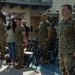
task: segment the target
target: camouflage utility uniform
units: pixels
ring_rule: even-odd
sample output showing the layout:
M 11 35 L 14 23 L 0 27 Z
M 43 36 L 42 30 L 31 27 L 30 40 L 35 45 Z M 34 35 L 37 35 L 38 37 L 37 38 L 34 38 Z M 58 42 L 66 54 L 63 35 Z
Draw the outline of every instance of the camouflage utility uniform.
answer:
M 5 37 L 6 39 L 5 35 L 6 31 L 5 32 L 6 26 L 4 24 L 0 26 L 0 47 L 1 57 L 2 59 L 5 54 Z
M 19 63 L 19 64 L 17 65 L 22 66 L 24 62 L 24 49 L 22 45 L 23 43 L 23 35 L 25 34 L 25 30 L 23 26 L 17 26 L 15 30 L 15 34 L 16 42 L 16 59 L 18 59 Z
M 48 58 L 48 41 L 45 40 L 48 38 L 48 30 L 46 29 L 51 28 L 51 26 L 49 22 L 47 21 L 44 22 L 40 22 L 39 29 L 39 40 L 40 42 L 39 43 L 42 56 L 43 60 L 46 60 L 47 62 Z
M 63 75 L 75 75 L 74 71 L 75 72 L 74 68 L 75 66 L 75 56 L 74 58 L 73 53 L 75 50 L 75 19 L 71 17 L 69 19 L 65 21 L 66 20 L 62 20 L 60 24 L 60 31 L 59 44 L 59 53 L 60 67 Z

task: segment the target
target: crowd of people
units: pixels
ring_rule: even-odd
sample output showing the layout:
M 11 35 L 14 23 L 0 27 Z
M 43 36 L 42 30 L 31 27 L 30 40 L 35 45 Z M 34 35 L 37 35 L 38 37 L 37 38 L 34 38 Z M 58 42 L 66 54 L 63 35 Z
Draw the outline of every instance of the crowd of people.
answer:
M 1 59 L 4 59 L 4 56 L 7 57 L 5 54 L 6 53 L 5 48 L 6 45 L 8 47 L 8 51 L 7 51 L 9 55 L 10 59 L 9 65 L 10 64 L 11 65 L 15 65 L 17 60 L 19 62 L 18 65 L 15 66 L 15 68 L 23 68 L 24 58 L 24 46 L 26 43 L 27 45 L 29 41 L 29 37 L 31 34 L 30 33 L 30 29 L 27 25 L 26 27 L 26 21 L 21 19 L 22 18 L 15 18 L 15 20 L 9 20 L 9 24 L 7 25 L 8 26 L 4 25 L 2 15 L 0 15 L 0 22 L 1 20 L 0 24 L 1 22 L 0 26 L 1 25 L 0 29 L 1 27 L 0 31 L 3 33 L 0 34 L 1 38 L 0 38 L 2 42 L 1 45 L 2 49 L 1 50 L 3 51 L 0 51 L 1 53 Z M 47 64 L 48 62 L 48 51 L 47 47 L 48 45 L 48 41 L 51 39 L 50 34 L 52 36 L 51 32 L 52 34 L 52 25 L 53 24 L 49 23 L 49 21 L 46 21 L 47 16 L 46 15 L 42 15 L 41 17 L 41 21 L 38 28 L 39 30 L 38 34 L 39 32 L 39 44 L 42 57 L 42 60 L 41 64 Z M 42 32 L 47 32 L 45 34 Z
M 24 66 L 23 67 L 24 59 L 24 47 L 23 47 L 29 40 L 30 33 L 30 29 L 26 26 L 26 22 L 20 18 L 16 18 L 16 21 L 12 20 L 10 20 L 9 24 L 6 28 L 6 26 L 3 22 L 3 19 L 1 14 L 0 16 L 0 49 L 1 55 L 0 59 L 4 59 L 5 51 L 5 45 L 7 45 L 9 49 L 8 51 L 9 53 L 10 59 L 10 63 L 8 64 L 13 64 L 14 66 L 15 64 L 15 68 L 20 69 L 18 68 L 23 68 Z M 59 36 L 60 34 L 59 39 L 59 49 L 58 53 L 59 51 L 58 56 L 59 54 L 60 67 L 62 74 L 63 75 L 75 75 L 75 20 L 72 16 L 72 9 L 71 5 L 67 4 L 63 5 L 61 7 L 62 12 L 61 10 L 61 12 L 63 19 L 60 23 L 59 25 L 60 29 L 59 32 L 60 32 Z M 48 21 L 47 20 L 47 15 L 43 14 L 42 16 L 41 14 L 41 21 L 38 28 L 39 40 L 39 48 L 41 52 L 42 60 L 41 64 L 47 64 L 48 62 L 48 42 L 51 41 L 52 43 L 53 44 L 56 39 L 56 34 L 54 34 L 53 30 L 54 26 Z M 15 63 L 16 63 L 16 59 L 19 63 L 16 66 Z
M 0 45 L 1 49 L 0 47 L 1 52 L 0 50 L 1 54 L 1 55 L 0 59 L 3 60 L 6 56 L 7 58 L 6 53 L 5 46 L 9 47 L 8 48 L 8 51 L 7 51 L 9 55 L 10 60 L 9 64 L 11 65 L 15 65 L 15 68 L 20 69 L 18 68 L 23 68 L 24 66 L 23 67 L 24 59 L 24 46 L 28 41 L 29 36 L 30 32 L 29 26 L 28 28 L 26 25 L 26 21 L 22 21 L 22 20 L 23 19 L 19 18 L 14 19 L 17 21 L 11 20 L 10 19 L 8 26 L 7 24 L 7 28 L 3 21 L 3 18 L 1 13 L 0 15 L 0 42 L 1 40 Z M 18 61 L 18 63 L 16 66 L 16 61 Z

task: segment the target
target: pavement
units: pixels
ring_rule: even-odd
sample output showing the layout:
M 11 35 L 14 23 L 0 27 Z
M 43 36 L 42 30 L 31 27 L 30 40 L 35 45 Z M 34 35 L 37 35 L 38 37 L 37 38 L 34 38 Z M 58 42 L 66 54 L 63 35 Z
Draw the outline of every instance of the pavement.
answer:
M 30 67 L 24 66 L 25 67 L 21 69 L 17 69 L 13 67 L 15 66 L 11 66 L 5 63 L 7 62 L 5 61 L 0 60 L 0 75 L 61 75 L 61 73 L 59 69 L 59 64 L 57 60 L 55 63 L 56 64 L 50 64 L 50 63 L 46 65 L 43 65 L 39 64 L 38 66 L 34 66 L 34 64 L 31 64 Z

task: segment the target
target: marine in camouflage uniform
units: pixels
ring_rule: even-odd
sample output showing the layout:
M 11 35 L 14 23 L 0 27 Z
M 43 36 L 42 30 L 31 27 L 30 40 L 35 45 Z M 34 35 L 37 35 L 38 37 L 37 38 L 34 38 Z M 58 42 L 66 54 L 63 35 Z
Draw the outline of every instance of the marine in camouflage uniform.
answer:
M 5 50 L 5 43 L 6 45 L 5 40 L 5 32 L 6 26 L 3 24 L 4 25 L 0 26 L 0 46 L 1 58 L 3 58 L 3 56 L 4 56 L 6 51 Z
M 19 63 L 19 64 L 14 67 L 18 69 L 20 68 L 23 68 L 24 58 L 24 49 L 22 45 L 23 43 L 23 35 L 25 35 L 25 28 L 22 26 L 20 25 L 16 27 L 15 32 L 16 45 L 16 58 L 18 59 Z M 22 20 L 18 18 L 17 18 L 16 20 Z
M 1 59 L 4 59 L 4 57 L 6 50 L 5 52 L 5 48 L 6 40 L 5 42 L 6 36 L 6 27 L 4 23 L 3 24 L 3 19 L 1 15 L 0 16 L 0 25 L 1 23 L 0 28 L 0 49 L 1 55 Z
M 75 68 L 74 70 L 75 66 L 75 56 L 73 56 L 73 54 L 75 51 L 75 19 L 70 16 L 67 20 L 62 20 L 60 24 L 60 31 L 59 44 L 59 57 L 60 63 L 60 67 L 62 74 L 63 75 L 75 75 Z M 65 9 L 65 8 L 66 7 L 62 8 Z
M 50 25 L 49 21 L 45 21 L 47 20 L 40 22 L 39 27 L 39 44 L 42 56 L 42 60 L 43 58 L 42 63 L 43 64 L 49 63 L 48 62 L 48 43 L 50 38 L 50 34 L 48 34 L 48 30 L 52 30 L 51 29 L 51 23 Z M 49 31 L 49 32 L 50 32 L 51 31 Z

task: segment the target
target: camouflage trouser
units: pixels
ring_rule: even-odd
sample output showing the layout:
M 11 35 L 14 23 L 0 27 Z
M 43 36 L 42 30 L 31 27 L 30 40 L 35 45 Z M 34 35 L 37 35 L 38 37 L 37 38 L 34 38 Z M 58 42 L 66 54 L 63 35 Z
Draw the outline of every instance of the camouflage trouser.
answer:
M 74 58 L 72 53 L 61 53 L 60 51 L 59 55 L 60 67 L 62 74 L 63 75 L 75 75 L 75 56 Z
M 6 42 L 0 41 L 0 47 L 1 57 L 3 57 L 4 56 L 6 52 L 5 47 L 5 43 Z
M 48 42 L 44 41 L 40 41 L 39 45 L 42 57 L 43 60 L 48 60 Z
M 19 61 L 19 65 L 23 65 L 24 61 L 24 47 L 23 49 L 22 45 L 16 45 L 16 59 Z

